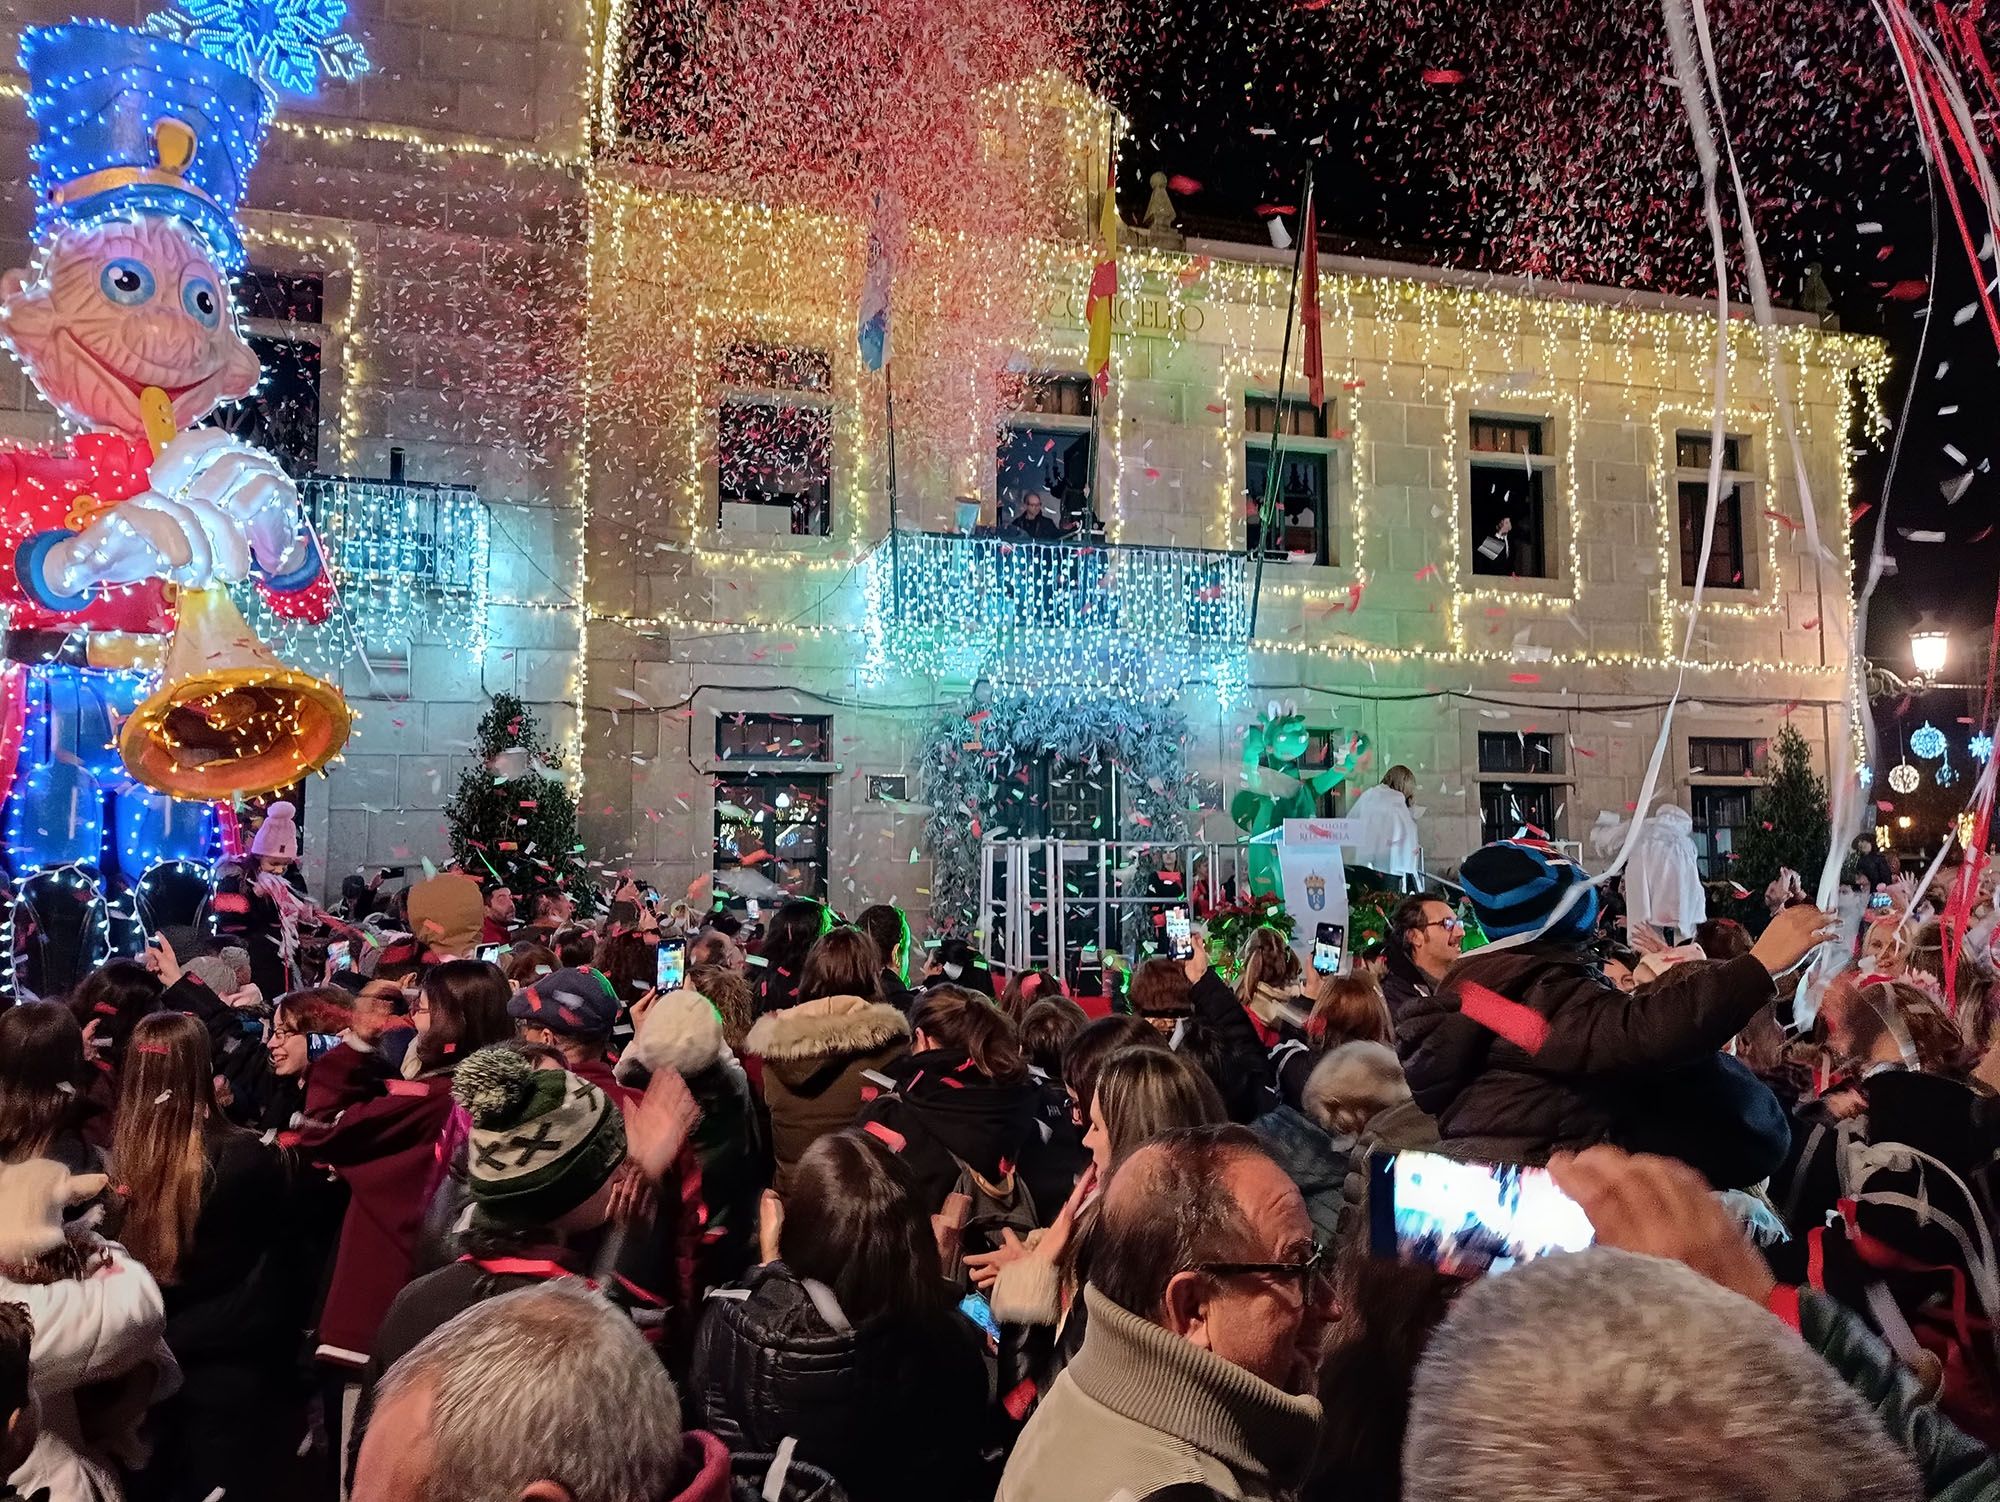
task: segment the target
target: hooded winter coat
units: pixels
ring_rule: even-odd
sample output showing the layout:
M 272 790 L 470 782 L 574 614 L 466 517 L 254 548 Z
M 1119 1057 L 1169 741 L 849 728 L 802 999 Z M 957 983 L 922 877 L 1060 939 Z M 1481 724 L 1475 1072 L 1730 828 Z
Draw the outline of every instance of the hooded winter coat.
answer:
M 775 1451 L 786 1438 L 796 1439 L 796 1458 L 833 1474 L 854 1502 L 895 1502 L 920 1497 L 935 1502 L 991 1496 L 992 1476 L 980 1474 L 987 1378 L 979 1338 L 972 1324 L 947 1307 L 928 1314 L 886 1315 L 853 1325 L 825 1285 L 804 1283 L 781 1261 L 753 1270 L 746 1287 L 712 1295 L 693 1349 L 687 1389 L 700 1425 L 719 1436 L 733 1453 Z
M 833 996 L 799 1004 L 759 1017 L 744 1040 L 745 1051 L 762 1058 L 764 1096 L 770 1115 L 775 1166 L 773 1187 L 782 1195 L 788 1187 L 791 1169 L 815 1139 L 853 1124 L 864 1098 L 864 1071 L 881 1071 L 904 1051 L 910 1034 L 909 1021 L 892 1006 L 854 996 Z
M 900 1090 L 871 1100 L 860 1112 L 861 1123 L 887 1129 L 901 1144 L 897 1150 L 917 1180 L 920 1206 L 935 1213 L 960 1177 L 960 1162 L 991 1184 L 1001 1184 L 1020 1164 L 1024 1157 L 1042 1146 L 1038 1120 L 1041 1094 L 1030 1076 L 1002 1084 L 981 1073 L 962 1050 L 942 1049 L 911 1055 L 901 1070 Z
M 1433 995 L 1414 998 L 1396 1021 L 1396 1045 L 1416 1104 L 1436 1120 L 1441 1138 L 1454 1154 L 1500 1161 L 1544 1161 L 1552 1151 L 1619 1139 L 1621 1125 L 1636 1124 L 1635 1094 L 1644 1094 L 1649 1107 L 1672 1106 L 1685 1159 L 1714 1179 L 1736 1179 L 1735 1166 L 1762 1162 L 1761 1178 L 1780 1162 L 1787 1138 L 1775 1099 L 1743 1071 L 1717 1080 L 1719 1051 L 1775 995 L 1770 975 L 1755 958 L 1683 964 L 1648 986 L 1627 994 L 1610 985 L 1586 952 L 1558 943 L 1541 942 L 1473 953 L 1453 967 Z M 1660 1077 L 1683 1067 L 1698 1071 L 1702 1107 L 1682 1110 Z M 1483 1004 L 1488 1023 L 1460 1010 L 1467 996 Z M 1669 1140 L 1647 1149 L 1678 1151 Z

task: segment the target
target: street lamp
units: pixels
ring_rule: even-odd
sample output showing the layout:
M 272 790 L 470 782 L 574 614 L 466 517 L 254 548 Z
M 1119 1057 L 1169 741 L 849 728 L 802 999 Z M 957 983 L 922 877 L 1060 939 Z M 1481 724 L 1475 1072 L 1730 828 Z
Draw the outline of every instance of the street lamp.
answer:
M 1944 671 L 1949 651 L 1949 633 L 1926 613 L 1911 634 L 1912 660 L 1919 678 L 1934 679 Z

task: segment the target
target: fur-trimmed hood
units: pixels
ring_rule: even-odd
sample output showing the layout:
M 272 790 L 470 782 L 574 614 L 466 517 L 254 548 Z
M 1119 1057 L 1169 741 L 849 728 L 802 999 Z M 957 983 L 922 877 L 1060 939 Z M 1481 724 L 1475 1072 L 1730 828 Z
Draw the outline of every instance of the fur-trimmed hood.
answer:
M 840 1056 L 872 1052 L 910 1036 L 909 1021 L 892 1005 L 867 1001 L 859 996 L 844 995 L 817 999 L 767 1014 L 754 1023 L 744 1041 L 744 1050 L 771 1063 L 814 1063 Z
M 670 1069 L 686 1078 L 698 1074 L 731 1055 L 718 1011 L 706 997 L 690 988 L 663 994 L 646 1013 L 626 1056 L 649 1072 Z

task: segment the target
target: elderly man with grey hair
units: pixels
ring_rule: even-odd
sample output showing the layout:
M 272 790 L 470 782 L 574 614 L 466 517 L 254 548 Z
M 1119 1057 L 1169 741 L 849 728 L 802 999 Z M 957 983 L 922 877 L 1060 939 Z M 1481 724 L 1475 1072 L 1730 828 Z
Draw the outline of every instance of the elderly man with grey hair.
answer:
M 1029 1420 L 1006 1468 L 997 1502 L 1104 1502 L 1198 1495 L 1261 1502 L 1293 1494 L 1318 1444 L 1322 1408 L 1309 1394 L 1332 1309 L 1330 1289 L 1300 1192 L 1245 1127 L 1226 1126 L 1173 1130 L 1138 1150 L 1116 1171 L 1101 1201 L 1084 1300 L 1088 1324 L 1083 1344 Z
M 2000 1471 L 1991 1455 L 1939 1415 L 1917 1383 L 1856 1316 L 1811 1290 L 1781 1286 L 1698 1175 L 1680 1162 L 1599 1147 L 1551 1163 L 1558 1181 L 1588 1212 L 1601 1245 L 1583 1253 L 1545 1258 L 1474 1284 L 1458 1300 L 1429 1343 L 1413 1384 L 1403 1452 L 1403 1495 L 1430 1502 L 1656 1502 L 1725 1497 L 1738 1502 L 1966 1502 L 2000 1495 Z
M 377 1390 L 374 1415 L 360 1450 L 350 1502 L 727 1502 L 730 1492 L 730 1458 L 714 1435 L 682 1430 L 679 1397 L 661 1362 L 627 1317 L 577 1282 L 561 1279 L 480 1302 L 444 1324 L 390 1368 Z

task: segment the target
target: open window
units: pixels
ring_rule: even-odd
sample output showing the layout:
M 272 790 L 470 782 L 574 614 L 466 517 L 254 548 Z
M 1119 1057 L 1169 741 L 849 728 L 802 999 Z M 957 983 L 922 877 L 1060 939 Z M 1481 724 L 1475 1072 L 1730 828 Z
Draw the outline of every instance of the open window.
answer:
M 1746 468 L 1749 440 L 1739 435 L 1727 435 L 1724 440 L 1721 481 L 1705 586 L 1710 589 L 1748 589 L 1756 587 L 1750 573 L 1755 557 L 1746 537 L 1747 504 L 1754 494 L 1755 478 Z M 1713 445 L 1711 433 L 1683 431 L 1677 434 L 1675 480 L 1678 503 L 1681 584 L 1692 589 L 1699 569 Z
M 1267 558 L 1322 565 L 1336 562 L 1331 537 L 1336 446 L 1330 401 L 1315 407 L 1307 398 L 1287 396 L 1281 423 L 1276 396 L 1245 393 L 1245 503 L 1248 548 L 1254 557 L 1261 549 Z M 1260 524 L 1272 474 L 1272 433 L 1277 432 L 1277 484 L 1273 525 L 1267 539 Z
M 1554 577 L 1553 520 L 1548 499 L 1555 461 L 1547 454 L 1547 425 L 1543 420 L 1475 415 L 1470 418 L 1469 525 L 1471 572 L 1478 577 L 1544 579 Z
M 832 369 L 830 356 L 820 349 L 741 343 L 726 347 L 721 360 L 717 445 L 718 526 L 725 532 L 749 535 L 825 536 L 829 534 L 833 436 Z

